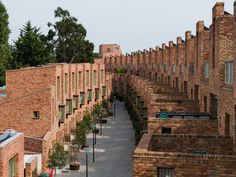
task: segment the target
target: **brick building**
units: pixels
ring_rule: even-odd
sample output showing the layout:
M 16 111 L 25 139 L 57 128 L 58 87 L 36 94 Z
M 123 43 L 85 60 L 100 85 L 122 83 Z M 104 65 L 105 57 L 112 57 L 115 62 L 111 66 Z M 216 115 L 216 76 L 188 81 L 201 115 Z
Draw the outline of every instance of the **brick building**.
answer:
M 7 131 L 3 133 L 0 133 L 0 176 L 3 177 L 23 177 L 24 175 L 24 137 L 23 133 L 19 133 L 11 131 Z
M 70 138 L 76 128 L 76 124 L 82 120 L 83 116 L 83 112 L 93 107 L 95 103 L 101 102 L 103 98 L 109 98 L 110 90 L 107 86 L 111 87 L 111 77 L 109 74 L 105 75 L 105 65 L 100 61 L 96 59 L 94 64 L 85 63 L 79 64 L 55 64 L 37 67 L 33 67 L 14 70 L 10 70 L 6 72 L 6 96 L 0 98 L 0 131 L 10 128 L 20 132 L 24 132 L 25 136 L 24 141 L 26 154 L 30 155 L 35 154 L 42 154 L 42 167 L 44 172 L 46 170 L 48 153 L 54 142 L 60 142 L 65 144 L 70 142 Z
M 131 117 L 136 127 L 139 131 L 139 135 L 147 131 L 142 137 L 133 155 L 133 177 L 150 176 L 150 177 L 159 176 L 175 176 L 179 177 L 186 176 L 196 177 L 217 176 L 236 176 L 236 126 L 235 122 L 236 112 L 236 71 L 235 65 L 236 51 L 236 2 L 234 5 L 234 14 L 230 14 L 224 10 L 224 3 L 220 2 L 215 4 L 212 10 L 212 24 L 207 28 L 202 21 L 197 22 L 195 35 L 190 31 L 186 31 L 184 39 L 177 37 L 176 42 L 170 41 L 168 46 L 163 43 L 160 49 L 159 45 L 153 49 L 139 51 L 124 55 L 114 55 L 104 58 L 107 73 L 113 73 L 113 91 L 126 100 Z M 118 72 L 117 68 L 123 68 L 122 72 Z

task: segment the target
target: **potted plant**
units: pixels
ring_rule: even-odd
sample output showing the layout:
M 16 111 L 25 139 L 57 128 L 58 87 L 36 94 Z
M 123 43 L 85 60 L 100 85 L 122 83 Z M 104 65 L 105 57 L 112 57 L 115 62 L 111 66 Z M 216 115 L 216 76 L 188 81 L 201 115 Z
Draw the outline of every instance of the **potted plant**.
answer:
M 56 177 L 56 170 L 57 168 L 61 169 L 66 165 L 67 159 L 67 155 L 64 149 L 63 145 L 59 144 L 60 143 L 56 143 L 52 146 L 54 147 L 49 151 L 49 155 L 47 164 L 49 168 L 54 169 L 55 175 Z
M 85 121 L 84 121 L 80 123 L 79 126 L 76 127 L 75 133 L 75 137 L 70 148 L 70 170 L 79 170 L 80 168 L 80 163 L 79 163 L 77 158 L 78 156 L 78 151 L 85 146 L 86 142 L 86 125 Z

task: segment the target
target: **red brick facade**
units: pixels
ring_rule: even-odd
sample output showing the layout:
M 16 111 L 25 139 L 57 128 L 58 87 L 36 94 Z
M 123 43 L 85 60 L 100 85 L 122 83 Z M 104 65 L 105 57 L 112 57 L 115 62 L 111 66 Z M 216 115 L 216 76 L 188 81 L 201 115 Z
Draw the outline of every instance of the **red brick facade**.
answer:
M 13 169 L 12 169 L 15 175 L 15 177 L 23 177 L 24 175 L 24 135 L 21 133 L 16 133 L 16 134 L 6 139 L 5 141 L 1 142 L 0 143 L 0 176 L 3 177 L 7 177 L 9 176 L 10 166 L 10 161 L 11 159 L 13 164 Z
M 43 172 L 46 170 L 47 158 L 48 152 L 54 142 L 56 141 L 64 143 L 66 142 L 66 137 L 70 137 L 76 127 L 76 123 L 81 121 L 83 116 L 83 112 L 93 107 L 95 103 L 101 102 L 103 98 L 109 98 L 111 83 L 111 77 L 109 74 L 105 75 L 105 67 L 102 61 L 96 60 L 94 64 L 85 63 L 81 64 L 56 64 L 39 67 L 26 68 L 15 70 L 6 71 L 6 92 L 7 96 L 4 101 L 0 103 L 0 121 L 2 122 L 0 125 L 0 131 L 9 128 L 25 133 L 25 148 L 26 152 L 42 153 Z
M 236 53 L 236 3 L 234 15 L 230 14 L 224 10 L 224 3 L 216 3 L 212 10 L 212 23 L 209 28 L 205 26 L 203 20 L 196 23 L 196 33 L 194 36 L 190 31 L 186 31 L 184 41 L 181 37 L 177 37 L 176 44 L 170 40 L 169 45 L 163 44 L 161 48 L 157 46 L 155 49 L 144 50 L 125 55 L 105 57 L 104 61 L 106 65 L 106 69 L 107 73 L 113 73 L 113 91 L 126 100 L 132 118 L 142 131 L 148 131 L 148 135 L 144 135 L 135 151 L 133 156 L 134 176 L 139 177 L 143 176 L 147 177 L 156 176 L 159 168 L 174 168 L 174 176 L 189 176 L 193 177 L 218 176 L 236 176 L 235 172 L 236 168 L 235 164 L 236 160 L 236 126 L 235 122 L 236 112 L 236 67 L 235 63 Z M 211 119 L 202 119 L 191 117 L 187 119 L 174 118 L 168 119 L 160 119 L 154 118 L 157 112 L 174 112 L 209 113 Z M 192 152 L 197 151 L 198 146 L 192 147 L 191 142 L 195 141 L 203 144 L 203 139 L 199 135 L 205 136 L 204 141 L 215 145 L 212 150 L 206 146 L 203 149 L 210 155 L 192 154 Z M 168 141 L 170 144 L 160 149 L 149 149 L 150 142 L 158 143 Z M 170 128 L 172 136 L 176 136 L 174 142 L 164 135 L 161 128 Z M 167 146 L 177 147 L 183 141 L 189 151 L 183 151 L 177 148 L 174 153 Z M 152 141 L 153 133 L 158 135 L 156 141 Z M 186 136 L 181 136 L 180 134 L 192 135 L 191 140 Z M 118 72 L 116 68 L 122 68 L 124 72 Z M 224 153 L 227 152 L 229 147 L 230 153 Z

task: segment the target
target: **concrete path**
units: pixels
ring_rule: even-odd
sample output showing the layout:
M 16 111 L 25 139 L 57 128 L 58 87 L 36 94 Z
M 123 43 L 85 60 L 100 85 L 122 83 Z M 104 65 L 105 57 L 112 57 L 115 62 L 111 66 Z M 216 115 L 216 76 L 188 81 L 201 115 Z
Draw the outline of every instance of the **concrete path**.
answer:
M 88 163 L 89 168 L 88 177 L 132 177 L 132 154 L 134 147 L 134 133 L 130 119 L 123 102 L 116 101 L 116 117 L 108 117 L 108 123 L 103 125 L 102 136 L 97 135 L 97 142 L 95 150 L 95 163 L 93 163 L 92 156 L 92 134 L 88 134 L 87 141 L 90 147 L 90 151 L 88 155 L 89 162 Z M 82 151 L 79 156 L 79 160 L 81 164 L 80 171 L 78 172 L 72 172 L 68 171 L 68 167 L 65 168 L 60 175 L 57 175 L 57 177 L 86 177 L 86 171 L 85 152 Z

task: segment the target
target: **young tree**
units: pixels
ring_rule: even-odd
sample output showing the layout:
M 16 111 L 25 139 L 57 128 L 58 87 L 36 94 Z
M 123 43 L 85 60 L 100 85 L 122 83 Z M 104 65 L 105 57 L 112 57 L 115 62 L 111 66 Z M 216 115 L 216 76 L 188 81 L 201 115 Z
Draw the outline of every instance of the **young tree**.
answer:
M 53 62 L 54 60 L 53 47 L 49 42 L 49 37 L 44 35 L 40 33 L 40 28 L 34 27 L 33 28 L 30 21 L 28 21 L 23 27 L 21 30 L 19 38 L 14 42 L 13 51 L 13 59 L 11 63 L 12 68 L 18 68 L 28 66 L 32 66 L 41 65 Z
M 74 17 L 70 16 L 70 12 L 59 7 L 55 10 L 55 18 L 59 19 L 55 24 L 49 23 L 48 24 L 49 27 L 53 27 L 54 29 L 50 29 L 49 32 L 50 34 L 54 34 L 54 40 L 57 63 L 58 62 L 78 63 L 85 62 L 93 62 L 94 55 L 93 51 L 94 49 L 94 45 L 90 41 L 86 39 L 87 32 L 83 25 L 78 23 L 78 20 Z
M 9 27 L 8 26 L 9 23 L 8 20 L 9 17 L 8 16 L 7 11 L 5 7 L 2 3 L 0 0 L 0 3 L 0 39 L 0 85 L 4 85 L 5 81 L 5 70 L 7 69 L 9 60 L 10 60 L 11 56 L 11 51 L 8 42 L 10 31 Z
M 54 169 L 55 171 L 55 176 L 56 174 L 56 168 L 60 168 L 59 169 L 63 168 L 66 164 L 67 160 L 67 155 L 65 151 L 64 152 L 64 147 L 60 144 L 59 143 L 55 143 L 53 147 L 49 153 L 48 166 L 50 168 Z

